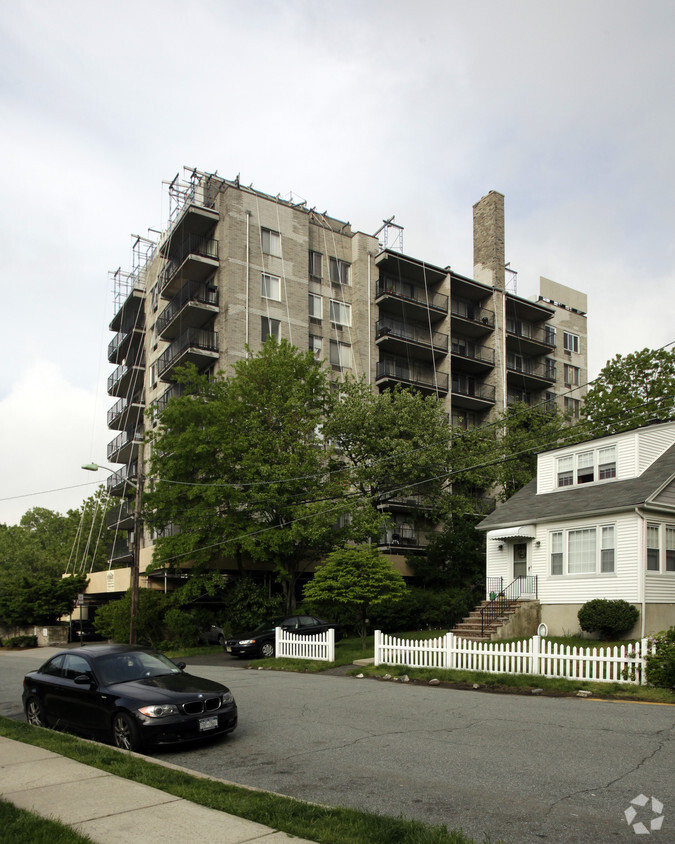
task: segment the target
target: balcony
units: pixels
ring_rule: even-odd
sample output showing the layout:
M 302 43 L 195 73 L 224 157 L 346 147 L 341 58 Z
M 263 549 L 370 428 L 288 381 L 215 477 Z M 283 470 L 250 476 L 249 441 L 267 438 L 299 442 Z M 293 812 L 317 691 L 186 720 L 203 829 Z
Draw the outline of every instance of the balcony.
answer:
M 556 346 L 555 330 L 549 326 L 542 327 L 531 323 L 517 320 L 507 317 L 506 324 L 506 344 L 507 352 L 511 351 L 526 356 L 535 356 L 550 353 Z
M 171 398 L 178 397 L 183 395 L 184 388 L 182 384 L 172 384 L 161 396 L 152 403 L 152 408 L 155 413 L 161 413 L 166 407 Z
M 144 315 L 143 310 L 145 294 L 143 287 L 136 276 L 125 277 L 120 283 L 121 291 L 116 297 L 117 310 L 110 324 L 110 331 L 127 333 L 133 326 L 143 324 Z
M 489 371 L 494 367 L 495 353 L 493 349 L 487 348 L 479 344 L 463 338 L 454 338 L 451 343 L 452 365 L 453 370 L 458 369 L 466 372 L 479 373 L 484 373 Z
M 219 356 L 218 352 L 217 333 L 205 330 L 190 328 L 173 341 L 158 359 L 158 375 L 164 380 L 171 380 L 176 368 L 187 363 L 192 363 L 201 371 L 216 361 Z
M 124 466 L 119 470 L 109 476 L 107 480 L 107 490 L 110 495 L 115 496 L 124 496 L 131 492 L 135 492 L 135 485 L 138 474 L 138 467 L 137 460 L 130 465 Z
M 474 301 L 457 299 L 453 297 L 451 301 L 451 323 L 453 333 L 458 332 L 465 336 L 478 337 L 491 333 L 494 329 L 495 323 L 495 315 L 493 311 L 483 308 Z
M 436 359 L 443 357 L 447 354 L 449 342 L 447 334 L 431 330 L 428 325 L 406 322 L 389 317 L 385 317 L 379 320 L 376 325 L 376 341 L 379 346 L 389 352 L 404 355 L 409 353 L 418 358 L 430 360 L 432 356 Z
M 219 267 L 218 254 L 218 241 L 211 238 L 188 233 L 180 244 L 173 243 L 173 249 L 158 277 L 158 285 L 161 295 L 165 298 L 171 298 L 176 294 L 184 282 L 191 281 L 203 282 Z
M 106 525 L 109 529 L 114 528 L 118 530 L 133 530 L 135 514 L 135 505 L 133 500 L 122 499 L 118 505 L 109 510 L 106 516 Z
M 418 528 L 400 524 L 394 525 L 385 531 L 380 537 L 378 541 L 378 545 L 379 549 L 389 553 L 397 553 L 404 554 L 416 550 L 420 551 L 425 549 L 429 543 L 426 534 Z
M 136 363 L 131 365 L 123 364 L 117 367 L 107 380 L 107 390 L 109 395 L 114 397 L 125 396 L 134 393 L 143 386 L 145 369 L 145 357 L 143 352 L 139 357 Z
M 403 279 L 397 279 L 388 275 L 383 275 L 377 282 L 376 300 L 381 309 L 400 317 L 404 316 L 422 321 L 428 320 L 437 321 L 447 316 L 449 297 Z
M 124 430 L 128 428 L 137 426 L 143 415 L 144 407 L 143 401 L 139 398 L 135 398 L 130 401 L 126 397 L 122 397 L 107 411 L 107 423 L 109 428 L 119 430 Z
M 111 563 L 131 563 L 133 560 L 133 546 L 130 541 L 122 540 L 118 540 L 108 546 L 108 558 Z
M 130 357 L 135 358 L 138 353 L 139 347 L 143 344 L 145 333 L 143 326 L 137 326 L 126 332 L 123 331 L 117 332 L 108 345 L 108 361 L 114 364 L 118 364 Z
M 463 407 L 472 410 L 486 410 L 495 403 L 495 386 L 484 384 L 475 378 L 458 374 L 453 374 L 452 381 L 452 399 L 453 407 Z
M 118 463 L 128 463 L 130 459 L 135 459 L 138 454 L 138 447 L 143 439 L 143 431 L 138 429 L 131 429 L 120 434 L 111 442 L 107 445 L 107 458 L 109 462 Z
M 385 498 L 379 499 L 377 505 L 378 509 L 386 511 L 393 511 L 426 510 L 430 509 L 430 505 L 424 496 L 417 494 L 412 494 L 405 496 Z
M 184 328 L 202 328 L 218 311 L 218 290 L 214 286 L 191 281 L 185 284 L 159 315 L 157 321 L 157 333 L 163 340 L 173 340 Z
M 402 359 L 401 358 L 380 360 L 376 367 L 376 386 L 383 388 L 392 387 L 399 383 L 422 390 L 426 392 L 447 394 L 449 377 L 447 373 L 436 371 L 431 367 Z
M 527 391 L 545 389 L 556 381 L 556 361 L 548 359 L 544 361 L 534 360 L 517 355 L 507 354 L 507 381 L 509 386 Z

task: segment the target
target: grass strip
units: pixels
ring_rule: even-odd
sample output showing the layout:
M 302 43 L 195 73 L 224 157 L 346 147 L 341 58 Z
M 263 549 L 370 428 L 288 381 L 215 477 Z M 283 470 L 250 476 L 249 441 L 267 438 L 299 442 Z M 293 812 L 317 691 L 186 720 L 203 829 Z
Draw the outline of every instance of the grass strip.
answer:
M 4 799 L 0 799 L 0 826 L 3 844 L 59 844 L 93 844 L 93 840 L 89 837 L 80 834 L 70 827 L 54 820 L 41 817 L 41 816 L 19 808 Z
M 459 831 L 451 831 L 444 825 L 431 826 L 415 820 L 382 816 L 342 807 L 324 807 L 261 791 L 252 790 L 169 768 L 112 747 L 80 739 L 71 735 L 29 725 L 0 717 L 0 736 L 35 745 L 117 776 L 144 784 L 204 806 L 229 813 L 320 844 L 473 844 L 473 840 Z

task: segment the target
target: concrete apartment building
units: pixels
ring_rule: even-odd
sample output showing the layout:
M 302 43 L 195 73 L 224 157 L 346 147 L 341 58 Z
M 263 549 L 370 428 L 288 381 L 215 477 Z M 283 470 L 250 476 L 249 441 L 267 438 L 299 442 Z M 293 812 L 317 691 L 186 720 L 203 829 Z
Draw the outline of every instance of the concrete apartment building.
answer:
M 212 174 L 189 170 L 182 182 L 177 176 L 168 188 L 171 205 L 168 225 L 157 240 L 136 238 L 132 271 L 114 273 L 115 312 L 110 327 L 114 334 L 108 350 L 109 362 L 117 367 L 108 379 L 108 394 L 116 400 L 108 413 L 108 425 L 116 433 L 108 447 L 108 461 L 121 466 L 108 480 L 109 492 L 121 498 L 109 526 L 119 531 L 133 530 L 135 483 L 141 468 L 145 409 L 154 403 L 161 408 L 176 391 L 172 379 L 177 367 L 191 361 L 200 371 L 225 372 L 250 349 L 255 354 L 269 334 L 315 352 L 338 381 L 346 372 L 365 377 L 376 391 L 402 384 L 439 397 L 454 425 L 482 425 L 514 402 L 557 402 L 565 413 L 577 414 L 587 378 L 586 295 L 542 277 L 538 300 L 530 301 L 506 289 L 504 197 L 493 190 L 474 206 L 474 279 L 404 254 L 393 241 L 402 231 L 389 220 L 374 236 L 353 230 L 351 225 L 296 202 L 275 197 Z M 133 541 L 127 538 L 113 547 L 111 571 L 94 573 L 88 592 L 120 592 L 128 588 Z M 151 562 L 152 540 L 141 536 L 140 572 Z M 409 542 L 393 548 L 385 537 L 383 550 L 402 555 L 418 542 L 411 532 Z

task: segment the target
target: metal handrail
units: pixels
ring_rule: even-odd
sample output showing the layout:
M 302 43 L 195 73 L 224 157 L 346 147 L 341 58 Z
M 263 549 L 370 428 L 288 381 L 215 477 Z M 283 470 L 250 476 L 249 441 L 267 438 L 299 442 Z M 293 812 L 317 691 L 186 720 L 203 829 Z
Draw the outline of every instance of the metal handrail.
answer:
M 430 368 L 395 360 L 387 359 L 376 363 L 376 380 L 383 378 L 393 378 L 400 381 L 408 382 L 414 385 L 425 387 L 432 390 L 437 388 L 442 391 L 447 392 L 448 388 L 448 374 Z
M 474 303 L 455 299 L 451 299 L 451 315 L 458 317 L 493 328 L 495 324 L 495 316 L 494 311 L 480 307 Z
M 501 589 L 496 595 L 495 599 L 490 601 L 485 607 L 481 608 L 481 636 L 485 636 L 485 631 L 497 619 L 513 608 L 523 594 L 534 595 L 538 598 L 538 575 L 532 576 L 520 576 L 514 579 L 505 589 Z M 488 589 L 493 578 L 488 578 Z
M 218 304 L 218 290 L 212 286 L 192 281 L 188 281 L 180 290 L 159 315 L 157 319 L 157 331 L 161 334 L 168 325 L 184 307 L 188 302 L 192 302 L 214 306 Z
M 376 325 L 376 338 L 389 337 L 419 343 L 446 352 L 448 348 L 448 335 L 437 331 L 430 331 L 428 326 L 413 324 L 406 324 L 402 321 L 389 318 L 385 318 L 378 321 Z
M 389 295 L 416 303 L 447 314 L 449 298 L 446 294 L 428 292 L 425 288 L 407 281 L 400 281 L 390 276 L 386 276 L 378 280 L 376 296 Z

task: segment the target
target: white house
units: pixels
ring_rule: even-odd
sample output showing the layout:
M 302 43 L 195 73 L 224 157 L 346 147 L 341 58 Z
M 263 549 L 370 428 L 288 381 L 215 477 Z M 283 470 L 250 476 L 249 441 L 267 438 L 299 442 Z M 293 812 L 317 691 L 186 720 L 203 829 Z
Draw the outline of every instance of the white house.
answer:
M 624 599 L 640 609 L 640 619 L 630 636 L 644 636 L 675 625 L 675 422 L 659 423 L 538 454 L 537 477 L 481 522 L 479 528 L 486 531 L 488 593 L 512 586 L 522 597 L 539 599 L 542 619 L 552 636 L 579 632 L 577 610 L 592 598 Z

